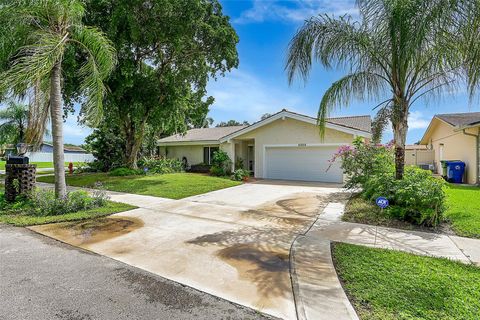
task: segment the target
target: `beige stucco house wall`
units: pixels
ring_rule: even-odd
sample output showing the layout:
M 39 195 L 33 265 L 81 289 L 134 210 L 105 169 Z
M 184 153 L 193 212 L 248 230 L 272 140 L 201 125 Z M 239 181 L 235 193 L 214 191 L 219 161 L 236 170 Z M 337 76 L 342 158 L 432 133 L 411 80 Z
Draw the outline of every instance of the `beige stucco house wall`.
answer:
M 203 148 L 207 146 L 212 147 L 219 147 L 219 143 L 215 144 L 190 145 L 166 146 L 159 146 L 159 152 L 160 156 L 175 159 L 182 160 L 185 156 L 187 159 L 189 164 L 192 165 L 203 163 Z
M 204 163 L 204 147 L 218 147 L 226 152 L 232 161 L 232 169 L 239 158 L 243 159 L 243 167 L 259 178 L 337 182 L 341 182 L 343 174 L 338 161 L 332 165 L 329 161 L 340 145 L 351 145 L 356 136 L 369 140 L 371 136 L 370 130 L 371 124 L 370 116 L 341 117 L 327 119 L 325 132 L 322 137 L 315 118 L 291 112 L 284 110 L 249 126 L 217 128 L 193 129 L 182 135 L 176 135 L 160 139 L 158 143 L 160 155 L 181 160 L 186 157 L 190 165 Z
M 421 143 L 426 145 L 434 151 L 435 164 L 437 173 L 441 173 L 441 160 L 460 160 L 466 163 L 466 170 L 465 181 L 470 184 L 477 183 L 478 172 L 477 161 L 477 140 L 476 136 L 480 135 L 479 127 L 474 128 L 460 129 L 440 119 L 434 117 L 424 137 L 422 138 Z
M 236 136 L 230 143 L 226 142 L 222 143 L 221 148 L 227 152 L 231 158 L 233 157 L 231 144 L 236 141 L 249 140 L 254 140 L 255 144 L 255 176 L 259 177 L 263 177 L 265 146 L 272 145 L 294 145 L 303 144 L 310 145 L 331 144 L 337 146 L 344 144 L 351 144 L 354 138 L 353 134 L 347 133 L 332 129 L 326 129 L 324 139 L 321 139 L 318 126 L 314 124 L 301 121 L 289 118 L 280 119 L 251 131 L 242 135 Z

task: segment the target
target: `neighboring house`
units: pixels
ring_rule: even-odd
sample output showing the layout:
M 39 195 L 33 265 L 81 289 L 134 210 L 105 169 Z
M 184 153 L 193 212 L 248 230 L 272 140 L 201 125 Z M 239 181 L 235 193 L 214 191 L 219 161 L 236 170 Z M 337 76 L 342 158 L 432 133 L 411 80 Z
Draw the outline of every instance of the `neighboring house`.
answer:
M 316 118 L 284 110 L 249 126 L 194 129 L 187 131 L 185 135 L 178 134 L 158 140 L 160 155 L 181 160 L 185 157 L 190 165 L 202 163 L 210 164 L 214 150 L 222 149 L 227 152 L 233 163 L 239 158 L 243 160 L 244 168 L 251 171 L 257 178 L 332 182 L 343 183 L 343 174 L 339 161 L 333 163 L 329 169 L 330 161 L 340 145 L 350 145 L 355 137 L 371 138 L 371 116 L 360 116 L 331 118 L 327 120 L 324 138 L 321 138 Z
M 69 145 L 65 144 L 67 145 L 64 145 L 64 153 L 81 154 L 88 154 L 88 152 L 79 146 Z M 50 143 L 45 142 L 40 145 L 38 149 L 33 152 L 52 153 L 53 153 L 53 145 Z
M 421 168 L 434 171 L 435 169 L 435 159 L 434 150 L 430 149 L 425 145 L 414 144 L 416 145 L 405 145 L 405 165 L 413 165 L 421 167 Z
M 434 151 L 435 163 L 437 169 L 437 173 L 441 173 L 441 160 L 460 160 L 466 163 L 466 172 L 464 181 L 470 184 L 478 184 L 480 181 L 480 141 L 479 137 L 480 133 L 480 112 L 475 112 L 471 113 L 464 113 L 442 114 L 435 115 L 432 120 L 419 144 L 425 145 Z

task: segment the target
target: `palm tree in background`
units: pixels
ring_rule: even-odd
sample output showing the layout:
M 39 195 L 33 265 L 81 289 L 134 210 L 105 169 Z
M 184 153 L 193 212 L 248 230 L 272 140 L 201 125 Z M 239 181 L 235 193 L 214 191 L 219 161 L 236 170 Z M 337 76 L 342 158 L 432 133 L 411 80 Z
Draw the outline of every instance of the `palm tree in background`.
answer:
M 5 96 L 9 95 L 20 97 L 33 93 L 33 107 L 37 112 L 37 122 L 43 122 L 50 115 L 55 175 L 55 192 L 57 197 L 66 197 L 66 192 L 63 141 L 62 72 L 62 64 L 67 54 L 81 63 L 77 75 L 81 80 L 80 94 L 83 98 L 81 111 L 87 123 L 97 124 L 102 114 L 102 101 L 106 90 L 103 81 L 114 68 L 116 61 L 114 49 L 109 41 L 98 29 L 82 25 L 82 19 L 85 13 L 81 1 L 75 0 L 13 0 L 0 7 L 0 22 L 2 26 L 0 33 L 0 92 Z
M 358 22 L 348 16 L 336 17 L 326 15 L 319 15 L 308 20 L 298 31 L 290 43 L 286 65 L 290 85 L 297 74 L 307 81 L 314 60 L 328 69 L 335 67 L 347 71 L 347 75 L 335 82 L 326 91 L 321 100 L 318 113 L 318 121 L 322 134 L 325 127 L 325 121 L 330 111 L 336 107 L 348 105 L 352 99 L 375 101 L 378 112 L 374 122 L 374 140 L 378 140 L 385 126 L 391 122 L 394 134 L 396 178 L 402 180 L 404 171 L 405 146 L 408 127 L 408 117 L 410 108 L 419 98 L 436 97 L 456 89 L 462 79 L 467 79 L 469 91 L 472 97 L 478 84 L 480 66 L 479 17 L 479 1 L 463 0 L 356 0 L 360 15 Z
M 28 124 L 28 106 L 12 101 L 8 101 L 7 105 L 5 109 L 0 110 L 0 145 L 5 144 L 17 144 L 21 142 L 25 142 L 25 135 Z

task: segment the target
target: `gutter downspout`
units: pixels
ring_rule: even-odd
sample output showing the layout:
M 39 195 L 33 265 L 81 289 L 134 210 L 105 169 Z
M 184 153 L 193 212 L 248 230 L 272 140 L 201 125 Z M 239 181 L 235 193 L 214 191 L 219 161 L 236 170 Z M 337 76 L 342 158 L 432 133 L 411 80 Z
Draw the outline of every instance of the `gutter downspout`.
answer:
M 480 130 L 479 128 L 479 132 L 477 135 L 469 133 L 466 132 L 466 129 L 463 129 L 462 131 L 464 135 L 471 136 L 476 138 L 476 184 L 479 185 L 480 185 Z

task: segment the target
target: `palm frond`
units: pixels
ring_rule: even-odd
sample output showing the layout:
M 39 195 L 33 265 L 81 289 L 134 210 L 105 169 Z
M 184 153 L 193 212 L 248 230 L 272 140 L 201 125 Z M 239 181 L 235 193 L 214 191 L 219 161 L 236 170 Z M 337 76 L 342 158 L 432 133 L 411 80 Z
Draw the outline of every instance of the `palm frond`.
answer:
M 81 83 L 80 88 L 85 98 L 82 108 L 82 114 L 88 124 L 95 125 L 102 119 L 102 112 L 103 98 L 106 92 L 106 88 L 103 81 L 109 75 L 116 65 L 116 55 L 115 50 L 112 44 L 101 31 L 95 28 L 80 26 L 76 26 L 72 35 L 72 40 L 82 49 L 87 53 L 87 62 L 79 70 L 80 77 L 83 79 Z
M 0 84 L 0 91 L 5 91 L 11 88 L 14 94 L 20 94 L 32 86 L 33 79 L 40 79 L 49 77 L 50 72 L 55 64 L 60 61 L 64 51 L 67 37 L 44 30 L 38 30 L 31 36 L 37 39 L 33 44 L 22 47 L 14 58 L 13 62 L 10 68 L 1 75 Z
M 333 83 L 324 94 L 320 103 L 319 109 L 317 117 L 321 135 L 323 136 L 325 129 L 326 120 L 331 110 L 337 107 L 346 106 L 350 104 L 351 98 L 354 98 L 363 101 L 375 99 L 379 98 L 382 92 L 384 92 L 388 87 L 388 83 L 381 77 L 374 73 L 366 72 L 359 72 L 348 75 Z

